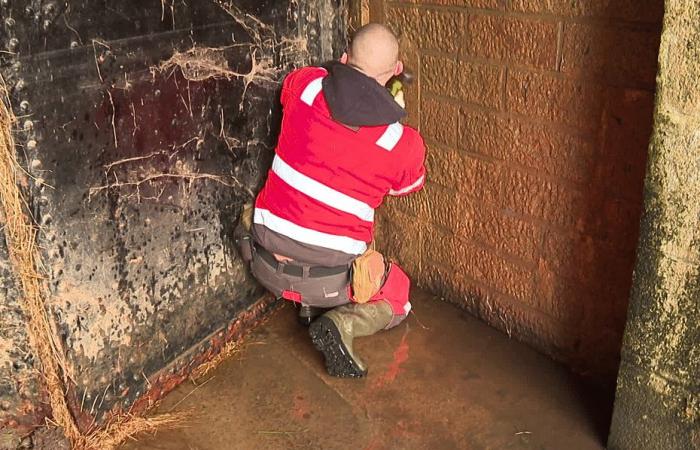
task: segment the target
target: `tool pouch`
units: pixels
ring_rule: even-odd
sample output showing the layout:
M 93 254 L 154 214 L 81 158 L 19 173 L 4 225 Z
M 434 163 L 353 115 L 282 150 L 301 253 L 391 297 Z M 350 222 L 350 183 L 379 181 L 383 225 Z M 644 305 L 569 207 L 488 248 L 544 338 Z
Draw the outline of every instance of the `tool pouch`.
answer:
M 405 316 L 410 311 L 411 307 L 409 300 L 410 280 L 404 271 L 395 263 L 391 263 L 385 280 L 378 292 L 369 301 L 378 301 L 382 300 L 387 301 L 391 306 L 395 316 Z
M 382 254 L 374 250 L 370 249 L 353 261 L 352 274 L 352 282 L 353 300 L 357 303 L 366 303 L 379 291 L 383 283 L 386 270 L 385 264 L 385 260 Z
M 253 260 L 254 244 L 251 235 L 245 234 L 247 235 L 240 236 L 237 240 L 237 242 L 242 259 L 247 263 Z

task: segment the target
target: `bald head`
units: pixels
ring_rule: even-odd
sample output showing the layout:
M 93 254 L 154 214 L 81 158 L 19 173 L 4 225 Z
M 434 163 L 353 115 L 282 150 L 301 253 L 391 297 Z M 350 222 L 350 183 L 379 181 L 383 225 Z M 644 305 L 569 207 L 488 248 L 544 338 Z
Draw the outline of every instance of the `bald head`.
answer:
M 399 61 L 399 44 L 397 38 L 389 28 L 381 24 L 375 23 L 370 23 L 358 29 L 354 35 L 347 53 L 347 63 L 354 66 L 383 84 L 393 76 L 401 72 L 402 68 Z

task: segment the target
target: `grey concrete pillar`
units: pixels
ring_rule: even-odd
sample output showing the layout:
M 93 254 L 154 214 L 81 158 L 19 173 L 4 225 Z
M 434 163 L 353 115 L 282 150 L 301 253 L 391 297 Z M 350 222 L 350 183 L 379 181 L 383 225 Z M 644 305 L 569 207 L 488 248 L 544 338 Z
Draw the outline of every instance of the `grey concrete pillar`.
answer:
M 609 446 L 611 450 L 652 450 L 700 449 L 700 127 L 700 3 L 696 0 L 667 0 L 659 58 L 659 67 L 654 132 L 651 142 L 645 187 L 644 211 L 630 306 L 624 340 Z

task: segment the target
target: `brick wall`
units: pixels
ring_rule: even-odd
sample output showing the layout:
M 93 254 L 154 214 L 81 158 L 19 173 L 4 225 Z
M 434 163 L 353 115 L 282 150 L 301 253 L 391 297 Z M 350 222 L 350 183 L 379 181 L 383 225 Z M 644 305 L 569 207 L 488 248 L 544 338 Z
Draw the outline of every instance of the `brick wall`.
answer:
M 372 21 L 385 21 L 401 35 L 403 59 L 418 81 L 408 91 L 409 123 L 419 128 L 428 146 L 429 181 L 424 191 L 416 196 L 388 202 L 378 223 L 378 240 L 387 253 L 401 261 L 418 284 L 468 309 L 490 324 L 570 365 L 577 371 L 612 381 L 617 366 L 634 262 L 647 149 L 651 130 L 656 68 L 663 4 L 662 0 L 451 0 L 377 1 L 364 1 Z

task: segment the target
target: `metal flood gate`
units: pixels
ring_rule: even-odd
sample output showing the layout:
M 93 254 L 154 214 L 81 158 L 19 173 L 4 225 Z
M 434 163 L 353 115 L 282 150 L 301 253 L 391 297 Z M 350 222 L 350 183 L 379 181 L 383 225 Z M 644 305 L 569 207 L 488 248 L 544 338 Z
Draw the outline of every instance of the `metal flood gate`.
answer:
M 234 1 L 193 0 L 39 1 L 0 0 L 0 73 L 9 87 L 14 113 L 18 116 L 16 156 L 28 174 L 20 183 L 33 218 L 42 228 L 38 238 L 49 295 L 46 304 L 67 354 L 69 407 L 83 430 L 110 413 L 148 405 L 184 379 L 195 366 L 211 357 L 226 343 L 262 317 L 272 304 L 247 273 L 234 247 L 231 235 L 243 208 L 260 186 L 272 156 L 280 114 L 277 97 L 281 79 L 291 67 L 329 59 L 344 48 L 346 18 L 344 0 L 315 0 L 300 3 L 294 0 Z M 0 239 L 0 434 L 23 434 L 38 426 L 50 412 L 27 337 L 18 288 L 3 235 Z

